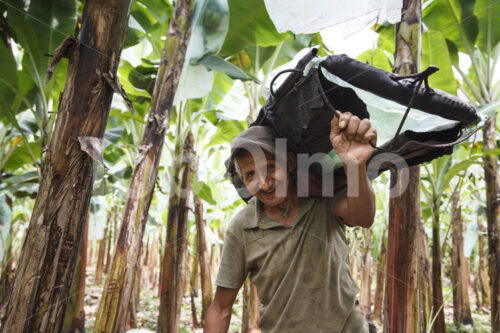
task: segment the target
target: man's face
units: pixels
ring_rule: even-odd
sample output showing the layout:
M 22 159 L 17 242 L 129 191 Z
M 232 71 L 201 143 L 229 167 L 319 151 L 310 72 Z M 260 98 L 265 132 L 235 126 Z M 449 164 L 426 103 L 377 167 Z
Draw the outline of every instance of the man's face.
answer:
M 276 206 L 281 204 L 285 201 L 289 180 L 289 172 L 288 174 L 286 163 L 277 163 L 275 156 L 267 151 L 262 151 L 265 153 L 253 154 L 245 150 L 241 152 L 236 161 L 240 167 L 241 177 L 248 191 L 267 206 Z

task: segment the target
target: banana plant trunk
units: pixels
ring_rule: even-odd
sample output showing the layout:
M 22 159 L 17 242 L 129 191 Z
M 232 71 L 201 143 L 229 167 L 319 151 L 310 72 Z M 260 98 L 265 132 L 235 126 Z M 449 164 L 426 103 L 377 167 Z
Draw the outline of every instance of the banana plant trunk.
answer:
M 84 7 L 81 26 L 77 39 L 68 37 L 59 50 L 59 56 L 68 56 L 69 62 L 65 87 L 60 99 L 56 123 L 43 168 L 40 186 L 9 297 L 3 322 L 2 329 L 9 332 L 61 332 L 69 299 L 72 282 L 94 180 L 94 160 L 83 149 L 80 143 L 92 141 L 89 137 L 93 137 L 95 142 L 103 138 L 113 94 L 113 88 L 106 82 L 106 77 L 116 77 L 121 52 L 127 29 L 131 0 L 87 0 Z
M 363 252 L 362 257 L 362 279 L 360 295 L 360 308 L 367 318 L 371 318 L 371 268 L 372 264 L 371 249 L 371 229 L 365 229 L 364 232 L 365 239 Z
M 155 238 L 156 233 L 154 233 L 152 237 L 154 237 L 153 238 L 148 261 L 149 283 L 149 288 L 151 289 L 155 289 L 156 284 L 159 279 L 156 278 L 155 269 L 157 265 L 158 252 L 158 241 L 156 237 Z
M 107 215 L 106 222 L 104 230 L 103 237 L 99 242 L 97 260 L 96 264 L 95 277 L 95 284 L 99 285 L 101 284 L 102 274 L 105 256 L 106 250 L 107 237 L 108 231 L 112 217 L 112 211 L 109 211 Z
M 418 332 L 421 320 L 419 316 L 417 286 L 418 288 L 418 274 L 417 270 L 419 257 L 418 230 L 418 225 L 420 217 L 420 170 L 418 165 L 397 171 L 391 170 L 391 197 L 389 201 L 389 222 L 386 265 L 386 279 L 384 317 L 384 332 Z M 409 74 L 418 72 L 420 61 L 421 22 L 422 0 L 404 0 L 402 9 L 401 22 L 396 25 L 395 74 Z M 408 177 L 408 186 L 402 189 L 404 177 Z M 397 193 L 402 193 L 398 197 Z
M 137 328 L 138 324 L 137 319 L 137 310 L 139 306 L 140 302 L 141 278 L 142 270 L 143 266 L 141 264 L 140 259 L 138 265 L 136 272 L 131 298 L 129 304 L 129 309 L 128 321 L 127 325 L 131 328 Z
M 424 221 L 420 219 L 418 227 L 419 229 L 418 234 L 419 248 L 418 275 L 418 285 L 419 301 L 418 307 L 421 332 L 428 332 L 427 321 L 426 319 L 431 312 L 432 306 L 432 277 L 431 258 L 429 252 L 428 241 L 424 226 Z
M 419 317 L 417 287 L 418 289 L 418 273 L 417 269 L 419 256 L 418 231 L 418 224 L 420 216 L 419 189 L 420 172 L 419 167 L 412 167 L 395 172 L 391 172 L 391 183 L 395 185 L 396 178 L 409 177 L 408 185 L 405 192 L 398 197 L 391 198 L 389 202 L 389 225 L 386 264 L 386 276 L 384 318 L 384 332 L 418 332 L 421 318 Z M 401 181 L 390 190 L 394 191 Z
M 441 242 L 440 233 L 440 221 L 438 204 L 434 202 L 434 211 L 432 215 L 432 283 L 433 297 L 431 318 L 435 318 L 432 329 L 434 333 L 445 333 L 445 326 L 444 309 L 442 287 L 442 272 L 441 259 L 442 261 L 440 242 Z
M 349 257 L 350 257 L 350 265 L 351 275 L 354 281 L 358 281 L 360 280 L 359 275 L 359 251 L 357 250 L 359 247 L 359 238 L 358 231 L 360 231 L 355 229 L 353 230 L 354 240 L 352 250 Z
M 180 314 L 182 298 L 185 289 L 186 277 L 184 270 L 187 249 L 187 243 L 188 233 L 187 229 L 188 217 L 188 203 L 191 186 L 190 186 L 193 164 L 193 153 L 194 139 L 192 133 L 189 132 L 184 142 L 182 157 L 182 165 L 172 175 L 173 178 L 168 207 L 167 232 L 161 276 L 160 287 L 160 311 L 159 311 L 157 331 L 163 333 L 175 333 L 179 332 L 180 322 Z M 182 172 L 181 182 L 179 189 L 178 176 Z
M 161 60 L 144 135 L 137 152 L 131 181 L 124 208 L 122 220 L 115 251 L 105 284 L 94 328 L 94 333 L 109 332 L 124 332 L 127 320 L 129 303 L 133 289 L 139 257 L 141 251 L 144 231 L 156 181 L 165 134 L 169 124 L 170 112 L 180 77 L 190 36 L 190 24 L 192 16 L 194 1 L 190 0 L 178 0 L 173 15 L 170 21 Z
M 71 288 L 70 300 L 63 327 L 63 332 L 85 332 L 85 322 L 84 301 L 85 295 L 86 275 L 87 257 L 89 213 L 87 215 L 82 243 L 80 245 L 74 279 Z
M 242 329 L 241 333 L 256 333 L 260 332 L 260 327 L 259 329 L 258 323 L 260 315 L 258 310 L 260 306 L 260 300 L 257 294 L 257 290 L 255 285 L 251 282 L 248 276 L 244 283 L 243 294 L 243 302 Z
M 212 299 L 212 284 L 210 270 L 210 257 L 206 243 L 205 228 L 205 222 L 203 218 L 203 207 L 201 199 L 193 193 L 194 208 L 196 228 L 197 232 L 196 237 L 196 245 L 200 269 L 201 279 L 202 312 L 201 321 L 202 326 L 204 326 L 207 311 Z
M 500 330 L 500 180 L 498 163 L 498 159 L 493 155 L 486 155 L 483 160 L 484 165 L 486 192 L 486 211 L 488 239 L 488 265 L 490 281 L 491 325 L 491 332 L 495 332 Z M 497 114 L 494 114 L 485 124 L 483 130 L 483 149 L 487 150 L 496 148 L 495 127 Z
M 465 259 L 464 250 L 463 225 L 460 201 L 460 194 L 457 190 L 453 198 L 451 218 L 452 237 L 451 258 L 451 270 L 452 268 L 451 280 L 453 288 L 453 322 L 458 326 L 461 324 L 472 324 L 472 317 L 470 308 L 468 283 L 469 277 L 467 273 L 467 263 Z
M 106 259 L 104 267 L 104 273 L 107 275 L 110 269 L 112 257 L 112 244 L 114 244 L 116 240 L 117 228 L 117 213 L 118 209 L 117 205 L 114 209 L 112 223 L 110 224 L 109 235 L 107 240 L 106 253 Z
M 189 280 L 190 288 L 189 292 L 190 294 L 191 305 L 192 321 L 193 329 L 197 329 L 200 328 L 200 321 L 198 320 L 198 316 L 195 301 L 195 296 L 196 298 L 198 293 L 199 267 L 199 263 L 198 252 L 192 258 L 191 266 L 192 268 L 190 274 Z
M 373 319 L 377 320 L 380 322 L 382 318 L 382 309 L 384 289 L 384 274 L 386 262 L 386 231 L 384 230 L 382 239 L 380 252 L 378 256 L 378 261 L 376 273 L 376 287 L 374 299 Z
M 458 190 L 453 197 L 451 222 L 452 234 L 452 245 L 451 249 L 452 267 L 452 273 L 453 303 L 453 312 L 454 322 L 456 326 L 463 324 L 472 324 L 472 319 L 469 298 L 468 282 L 469 278 L 466 259 L 464 253 L 463 226 L 463 222 L 461 214 L 461 208 L 459 200 L 460 198 Z
M 485 252 L 484 235 L 483 237 L 485 231 L 482 220 L 479 216 L 477 221 L 478 225 L 478 252 L 479 262 L 477 263 L 478 275 L 479 282 L 481 293 L 481 305 L 490 308 L 490 287 L 488 282 L 487 273 L 487 261 Z

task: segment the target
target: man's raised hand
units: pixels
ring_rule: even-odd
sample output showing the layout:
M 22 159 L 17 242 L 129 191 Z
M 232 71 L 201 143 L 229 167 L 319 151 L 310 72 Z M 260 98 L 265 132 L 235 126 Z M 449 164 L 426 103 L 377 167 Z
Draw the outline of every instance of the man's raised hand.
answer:
M 349 112 L 345 112 L 341 113 L 336 111 L 338 117 L 334 116 L 331 122 L 330 140 L 334 149 L 344 164 L 361 164 L 366 162 L 372 154 L 377 140 L 377 131 L 371 126 L 371 122 L 367 119 L 360 120 L 357 116 L 353 115 Z

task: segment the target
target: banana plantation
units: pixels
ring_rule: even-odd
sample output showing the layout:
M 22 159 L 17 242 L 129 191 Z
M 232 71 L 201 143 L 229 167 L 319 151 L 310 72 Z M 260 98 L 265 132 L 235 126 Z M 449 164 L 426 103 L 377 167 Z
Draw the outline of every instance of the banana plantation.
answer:
M 383 164 L 371 177 L 375 195 L 375 217 L 371 228 L 346 227 L 349 275 L 359 288 L 356 301 L 369 324 L 369 332 L 500 332 L 500 115 L 500 0 L 307 1 L 233 0 L 0 0 L 0 332 L 208 332 L 207 315 L 219 287 L 215 284 L 227 231 L 234 217 L 247 206 L 228 170 L 232 139 L 255 123 L 278 126 L 278 112 L 271 117 L 274 98 L 280 99 L 289 79 L 299 80 L 289 91 L 300 90 L 308 73 L 316 73 L 326 93 L 315 93 L 331 100 L 334 108 L 344 112 L 363 104 L 378 135 L 375 152 L 395 153 L 387 142 L 400 133 L 420 142 L 410 153 L 404 141 L 399 151 L 405 167 Z M 356 88 L 355 76 L 340 80 L 342 68 L 330 76 L 318 66 L 343 54 L 367 71 L 386 74 L 391 82 L 409 81 L 408 99 L 395 108 L 399 92 L 380 101 Z M 233 303 L 228 332 L 260 332 L 259 322 L 266 299 L 261 300 L 250 270 Z M 455 127 L 443 130 L 438 103 L 418 109 L 419 98 L 434 102 L 440 98 L 453 107 L 448 117 Z M 474 115 L 473 121 L 460 122 L 458 103 Z M 292 121 L 292 110 L 310 102 L 304 99 L 289 108 Z M 355 90 L 359 97 L 357 104 L 348 101 Z M 421 115 L 437 108 L 431 120 Z M 300 68 L 304 58 L 311 63 Z

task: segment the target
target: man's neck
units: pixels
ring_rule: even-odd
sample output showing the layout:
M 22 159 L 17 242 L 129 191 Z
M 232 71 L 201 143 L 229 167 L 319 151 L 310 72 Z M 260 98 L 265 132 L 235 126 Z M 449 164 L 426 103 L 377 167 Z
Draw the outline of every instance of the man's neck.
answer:
M 278 206 L 271 207 L 264 205 L 264 214 L 268 217 L 286 225 L 293 225 L 297 216 L 299 205 L 299 199 L 296 190 L 292 186 L 287 194 L 287 198 Z

